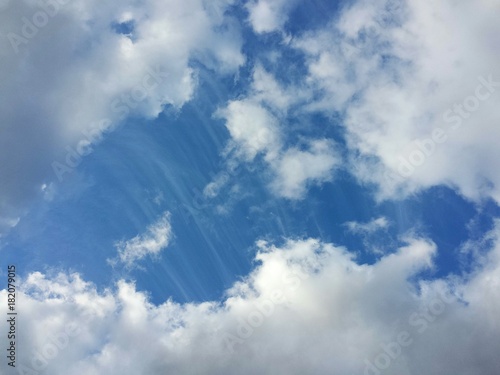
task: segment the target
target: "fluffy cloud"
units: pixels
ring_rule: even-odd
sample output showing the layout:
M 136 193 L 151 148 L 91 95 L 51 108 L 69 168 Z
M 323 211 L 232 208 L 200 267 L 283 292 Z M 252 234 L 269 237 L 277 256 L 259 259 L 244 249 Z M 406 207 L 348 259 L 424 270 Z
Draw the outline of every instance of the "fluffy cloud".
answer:
M 497 109 L 500 98 L 500 70 L 498 66 L 499 53 L 497 36 L 500 27 L 493 14 L 500 9 L 498 1 L 484 0 L 477 4 L 450 1 L 438 2 L 409 0 L 404 2 L 380 1 L 358 1 L 351 4 L 327 28 L 312 32 L 295 40 L 295 46 L 307 55 L 309 72 L 308 83 L 323 94 L 321 99 L 311 104 L 311 110 L 342 113 L 351 155 L 351 171 L 363 181 L 373 183 L 379 187 L 379 197 L 386 198 L 399 194 L 405 195 L 420 189 L 442 184 L 455 188 L 465 196 L 475 200 L 491 197 L 500 202 L 500 151 L 493 140 L 500 136 L 497 124 L 500 120 Z
M 159 219 L 149 226 L 144 233 L 140 234 L 129 240 L 125 241 L 120 241 L 115 245 L 118 252 L 118 259 L 110 261 L 114 264 L 119 260 L 122 263 L 129 267 L 134 266 L 136 262 L 148 256 L 158 256 L 161 251 L 167 247 L 173 235 L 170 220 L 171 216 L 169 212 L 166 212 L 161 215 Z
M 236 148 L 236 156 L 247 161 L 252 161 L 258 153 L 266 153 L 266 159 L 271 160 L 276 158 L 278 150 L 281 146 L 280 132 L 278 119 L 271 113 L 257 102 L 248 100 L 234 101 L 230 102 L 227 107 L 217 112 L 217 116 L 226 120 L 226 125 L 231 137 L 232 143 L 229 148 Z
M 111 4 L 95 1 L 73 1 L 52 0 L 40 3 L 25 0 L 6 3 L 0 14 L 1 103 L 0 158 L 0 209 L 2 216 L 0 223 L 4 229 L 13 225 L 29 201 L 41 191 L 41 185 L 62 178 L 77 165 L 81 155 L 88 153 L 104 132 L 112 129 L 130 114 L 147 117 L 156 117 L 165 106 L 180 107 L 192 97 L 197 82 L 196 73 L 189 60 L 198 59 L 222 73 L 236 70 L 244 61 L 238 27 L 224 13 L 231 1 L 174 0 L 162 1 L 149 0 L 144 2 L 127 1 Z
M 279 160 L 274 165 L 276 177 L 273 183 L 273 187 L 276 193 L 290 199 L 298 199 L 304 196 L 306 193 L 308 185 L 314 184 L 319 185 L 333 178 L 332 171 L 340 165 L 340 160 L 332 142 L 325 140 L 315 140 L 310 142 L 306 151 L 295 148 L 291 148 L 285 151 Z
M 341 248 L 314 240 L 288 240 L 280 248 L 259 240 L 256 260 L 260 263 L 250 274 L 229 288 L 223 301 L 181 304 L 169 301 L 157 306 L 150 303 L 146 295 L 136 290 L 133 284 L 121 281 L 112 289 L 98 292 L 94 286 L 75 274 L 51 278 L 35 272 L 23 281 L 18 297 L 22 302 L 23 329 L 18 332 L 18 370 L 31 374 L 131 374 L 136 373 L 163 374 L 167 372 L 177 374 L 271 374 L 282 373 L 347 374 L 406 374 L 421 373 L 438 375 L 443 373 L 489 375 L 497 374 L 500 330 L 497 317 L 500 312 L 499 284 L 500 262 L 499 226 L 479 245 L 474 270 L 463 277 L 454 276 L 444 279 L 415 281 L 415 276 L 432 265 L 432 259 L 436 251 L 435 245 L 424 239 L 408 238 L 406 246 L 370 265 L 357 263 L 352 254 Z M 0 294 L 5 301 L 6 293 L 4 289 Z
M 290 199 L 303 199 L 310 185 L 319 185 L 332 179 L 334 170 L 340 166 L 341 158 L 334 142 L 326 139 L 306 139 L 298 146 L 288 146 L 285 141 L 288 131 L 285 126 L 290 110 L 297 106 L 303 106 L 310 96 L 310 89 L 295 87 L 282 87 L 276 79 L 258 64 L 253 70 L 253 80 L 247 97 L 229 102 L 227 106 L 218 110 L 216 116 L 225 120 L 225 125 L 231 137 L 224 155 L 229 156 L 232 167 L 240 161 L 252 162 L 258 154 L 262 155 L 273 176 L 271 187 L 275 194 Z M 229 182 L 229 178 L 222 178 L 220 176 L 206 186 L 205 195 L 212 197 L 216 195 L 223 185 Z
M 384 199 L 406 196 L 419 190 L 443 184 L 455 189 L 467 198 L 478 201 L 490 197 L 500 202 L 499 150 L 494 140 L 500 136 L 497 124 L 500 118 L 496 110 L 500 96 L 500 75 L 496 35 L 500 31 L 498 23 L 492 15 L 498 7 L 498 2 L 483 0 L 480 8 L 469 4 L 446 1 L 438 4 L 413 0 L 397 2 L 387 0 L 363 1 L 349 3 L 328 27 L 310 32 L 293 39 L 292 45 L 305 54 L 308 73 L 300 90 L 280 86 L 267 72 L 257 66 L 249 98 L 260 103 L 267 110 L 273 110 L 282 123 L 290 106 L 299 105 L 304 112 L 320 111 L 339 116 L 344 127 L 348 150 L 349 170 L 363 183 L 370 183 L 378 188 L 377 198 Z M 300 91 L 301 96 L 289 95 Z
M 293 7 L 297 1 L 295 0 L 253 0 L 247 3 L 247 7 L 249 14 L 249 20 L 255 32 L 261 34 L 276 31 L 281 31 L 288 18 L 288 13 Z

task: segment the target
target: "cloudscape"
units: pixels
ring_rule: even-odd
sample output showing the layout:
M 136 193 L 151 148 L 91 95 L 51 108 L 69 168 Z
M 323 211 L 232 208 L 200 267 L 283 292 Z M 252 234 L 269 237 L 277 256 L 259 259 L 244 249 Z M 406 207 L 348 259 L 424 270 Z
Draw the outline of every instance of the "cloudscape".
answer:
M 277 375 L 500 375 L 500 139 L 500 1 L 329 0 L 125 0 L 118 2 L 87 0 L 0 0 L 0 338 L 2 375 L 262 374 Z

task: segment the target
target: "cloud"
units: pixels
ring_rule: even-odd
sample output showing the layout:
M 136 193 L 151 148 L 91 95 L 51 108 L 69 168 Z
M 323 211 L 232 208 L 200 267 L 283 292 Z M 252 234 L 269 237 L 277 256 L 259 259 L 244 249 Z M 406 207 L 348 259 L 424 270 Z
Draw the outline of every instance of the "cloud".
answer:
M 250 99 L 248 100 L 231 101 L 226 108 L 219 110 L 215 116 L 226 119 L 226 126 L 234 143 L 228 146 L 236 148 L 237 156 L 242 158 L 247 161 L 252 161 L 258 153 L 265 153 L 268 160 L 274 159 L 281 145 L 279 125 L 277 118 L 265 108 L 258 103 Z
M 275 31 L 281 31 L 288 18 L 288 13 L 294 6 L 298 2 L 295 0 L 252 0 L 246 4 L 249 14 L 249 20 L 255 32 L 259 34 L 272 32 Z
M 271 108 L 281 114 L 286 114 L 290 107 L 301 103 L 310 99 L 310 93 L 307 87 L 295 87 L 292 85 L 284 86 L 269 72 L 264 69 L 262 65 L 258 64 L 254 67 L 252 78 L 252 84 L 250 90 L 253 100 L 264 103 Z
M 178 108 L 191 99 L 197 86 L 197 73 L 191 62 L 197 59 L 222 75 L 236 70 L 246 61 L 240 50 L 242 43 L 238 26 L 225 12 L 231 1 L 173 0 L 163 1 L 149 0 L 138 3 L 134 1 L 124 1 L 114 4 L 92 1 L 73 0 L 69 1 L 55 0 L 40 3 L 24 0 L 9 3 L 0 14 L 0 78 L 2 82 L 0 93 L 3 99 L 0 105 L 0 174 L 2 182 L 0 189 L 1 232 L 24 213 L 32 199 L 41 195 L 41 186 L 65 178 L 78 164 L 82 156 L 89 153 L 106 133 L 132 115 L 153 119 L 167 106 Z
M 497 224 L 475 260 L 470 274 L 434 280 L 419 279 L 418 274 L 430 266 L 437 249 L 434 244 L 422 238 L 407 238 L 407 245 L 371 265 L 358 263 L 346 249 L 312 239 L 287 241 L 278 247 L 263 241 L 258 241 L 257 268 L 228 290 L 223 300 L 181 304 L 169 300 L 160 305 L 150 303 L 146 294 L 136 290 L 132 282 L 119 281 L 114 288 L 100 291 L 76 274 L 61 274 L 53 278 L 39 273 L 30 274 L 18 289 L 18 299 L 22 301 L 23 329 L 18 332 L 18 368 L 54 374 L 162 374 L 166 372 L 184 374 L 274 374 L 279 373 L 302 374 L 371 374 L 378 373 L 403 375 L 417 373 L 434 374 L 451 373 L 459 375 L 495 375 L 500 364 L 497 354 L 500 334 L 499 315 L 500 228 Z M 7 293 L 4 289 L 0 293 L 4 301 Z
M 310 185 L 319 185 L 332 180 L 334 170 L 341 166 L 341 157 L 333 140 L 323 139 L 305 138 L 295 146 L 287 145 L 285 141 L 288 131 L 286 125 L 290 111 L 304 104 L 310 97 L 310 91 L 306 88 L 290 86 L 284 87 L 268 72 L 260 65 L 256 65 L 253 72 L 253 80 L 247 96 L 241 99 L 229 101 L 227 105 L 216 112 L 215 116 L 223 119 L 231 137 L 224 154 L 229 159 L 230 169 L 240 162 L 252 162 L 257 155 L 261 155 L 272 174 L 271 190 L 278 196 L 290 199 L 303 199 Z M 219 177 L 207 185 L 205 189 L 205 195 L 213 198 L 230 179 Z
M 129 267 L 134 266 L 136 262 L 148 256 L 158 256 L 162 250 L 168 246 L 173 235 L 170 220 L 171 216 L 169 212 L 164 212 L 159 219 L 149 226 L 147 228 L 145 232 L 136 236 L 129 240 L 117 242 L 115 246 L 117 248 L 119 261 Z M 113 263 L 117 261 L 112 261 Z
M 500 152 L 492 140 L 499 137 L 497 105 L 500 93 L 500 70 L 497 63 L 499 56 L 498 41 L 495 37 L 500 31 L 500 27 L 493 15 L 498 8 L 498 2 L 486 0 L 480 2 L 480 9 L 470 4 L 451 1 L 438 2 L 409 0 L 404 2 L 361 0 L 348 5 L 328 27 L 308 33 L 294 40 L 294 45 L 307 56 L 308 76 L 307 81 L 322 97 L 310 104 L 309 109 L 330 113 L 341 113 L 350 151 L 350 169 L 361 181 L 375 184 L 379 189 L 378 197 L 384 199 L 411 194 L 416 191 L 437 185 L 446 185 L 455 189 L 469 199 L 478 200 L 491 197 L 500 203 Z
M 370 221 L 366 223 L 361 223 L 354 221 L 349 221 L 344 224 L 348 229 L 351 233 L 366 234 L 371 234 L 379 230 L 388 228 L 390 224 L 386 217 L 379 217 Z
M 276 177 L 273 182 L 273 189 L 277 194 L 290 199 L 299 199 L 305 196 L 308 185 L 320 185 L 325 182 L 332 180 L 332 171 L 340 166 L 340 158 L 332 142 L 323 139 L 309 142 L 308 149 L 302 150 L 295 148 L 291 148 L 286 150 L 281 157 L 273 166 L 275 170 Z
M 388 249 L 395 246 L 397 238 L 395 238 L 389 234 L 387 230 L 392 223 L 387 218 L 382 216 L 382 217 L 375 218 L 367 222 L 348 221 L 343 224 L 349 233 L 356 236 L 362 240 L 364 250 L 372 253 L 378 256 L 384 255 Z

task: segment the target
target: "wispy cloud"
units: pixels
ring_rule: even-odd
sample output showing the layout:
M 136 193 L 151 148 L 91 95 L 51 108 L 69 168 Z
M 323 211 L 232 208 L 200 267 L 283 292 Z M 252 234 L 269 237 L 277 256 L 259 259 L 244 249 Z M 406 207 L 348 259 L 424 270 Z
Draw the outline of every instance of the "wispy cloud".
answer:
M 149 226 L 144 233 L 140 234 L 129 240 L 125 241 L 120 241 L 115 245 L 118 252 L 118 260 L 128 267 L 132 267 L 139 261 L 148 256 L 157 256 L 164 249 L 168 246 L 173 235 L 170 220 L 171 216 L 169 212 L 164 212 L 158 220 Z
M 386 217 L 379 217 L 368 222 L 364 223 L 353 221 L 349 221 L 344 224 L 350 232 L 357 234 L 371 234 L 379 230 L 388 228 L 390 224 Z

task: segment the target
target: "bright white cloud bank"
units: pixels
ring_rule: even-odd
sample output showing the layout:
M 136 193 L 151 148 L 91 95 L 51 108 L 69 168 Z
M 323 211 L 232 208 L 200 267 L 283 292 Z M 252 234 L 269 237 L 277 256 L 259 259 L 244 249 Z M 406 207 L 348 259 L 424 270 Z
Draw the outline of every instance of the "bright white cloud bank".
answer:
M 30 199 L 41 191 L 42 184 L 64 179 L 98 140 L 103 132 L 111 129 L 131 114 L 147 117 L 156 117 L 166 105 L 178 108 L 191 99 L 197 83 L 196 72 L 190 65 L 190 59 L 198 59 L 222 73 L 234 71 L 245 61 L 240 49 L 241 42 L 237 25 L 223 14 L 232 1 L 172 0 L 125 1 L 106 3 L 101 1 L 55 0 L 40 2 L 24 0 L 9 2 L 0 13 L 0 122 L 0 175 L 2 179 L 0 186 L 0 230 L 12 226 Z M 120 24 L 131 28 L 130 36 L 117 32 Z
M 134 285 L 120 280 L 114 290 L 99 291 L 75 274 L 51 278 L 35 272 L 23 282 L 19 300 L 22 312 L 18 342 L 18 368 L 25 374 L 47 373 L 72 375 L 103 374 L 319 374 L 417 374 L 496 375 L 499 367 L 500 329 L 498 318 L 500 311 L 500 229 L 499 225 L 484 241 L 474 244 L 477 256 L 471 274 L 415 284 L 407 279 L 432 266 L 432 259 L 436 251 L 435 245 L 423 239 L 410 238 L 406 246 L 370 265 L 359 265 L 345 249 L 312 240 L 290 240 L 278 248 L 261 241 L 256 258 L 261 264 L 245 278 L 232 287 L 223 301 L 181 305 L 170 300 L 159 306 L 152 305 L 145 294 L 137 291 Z

